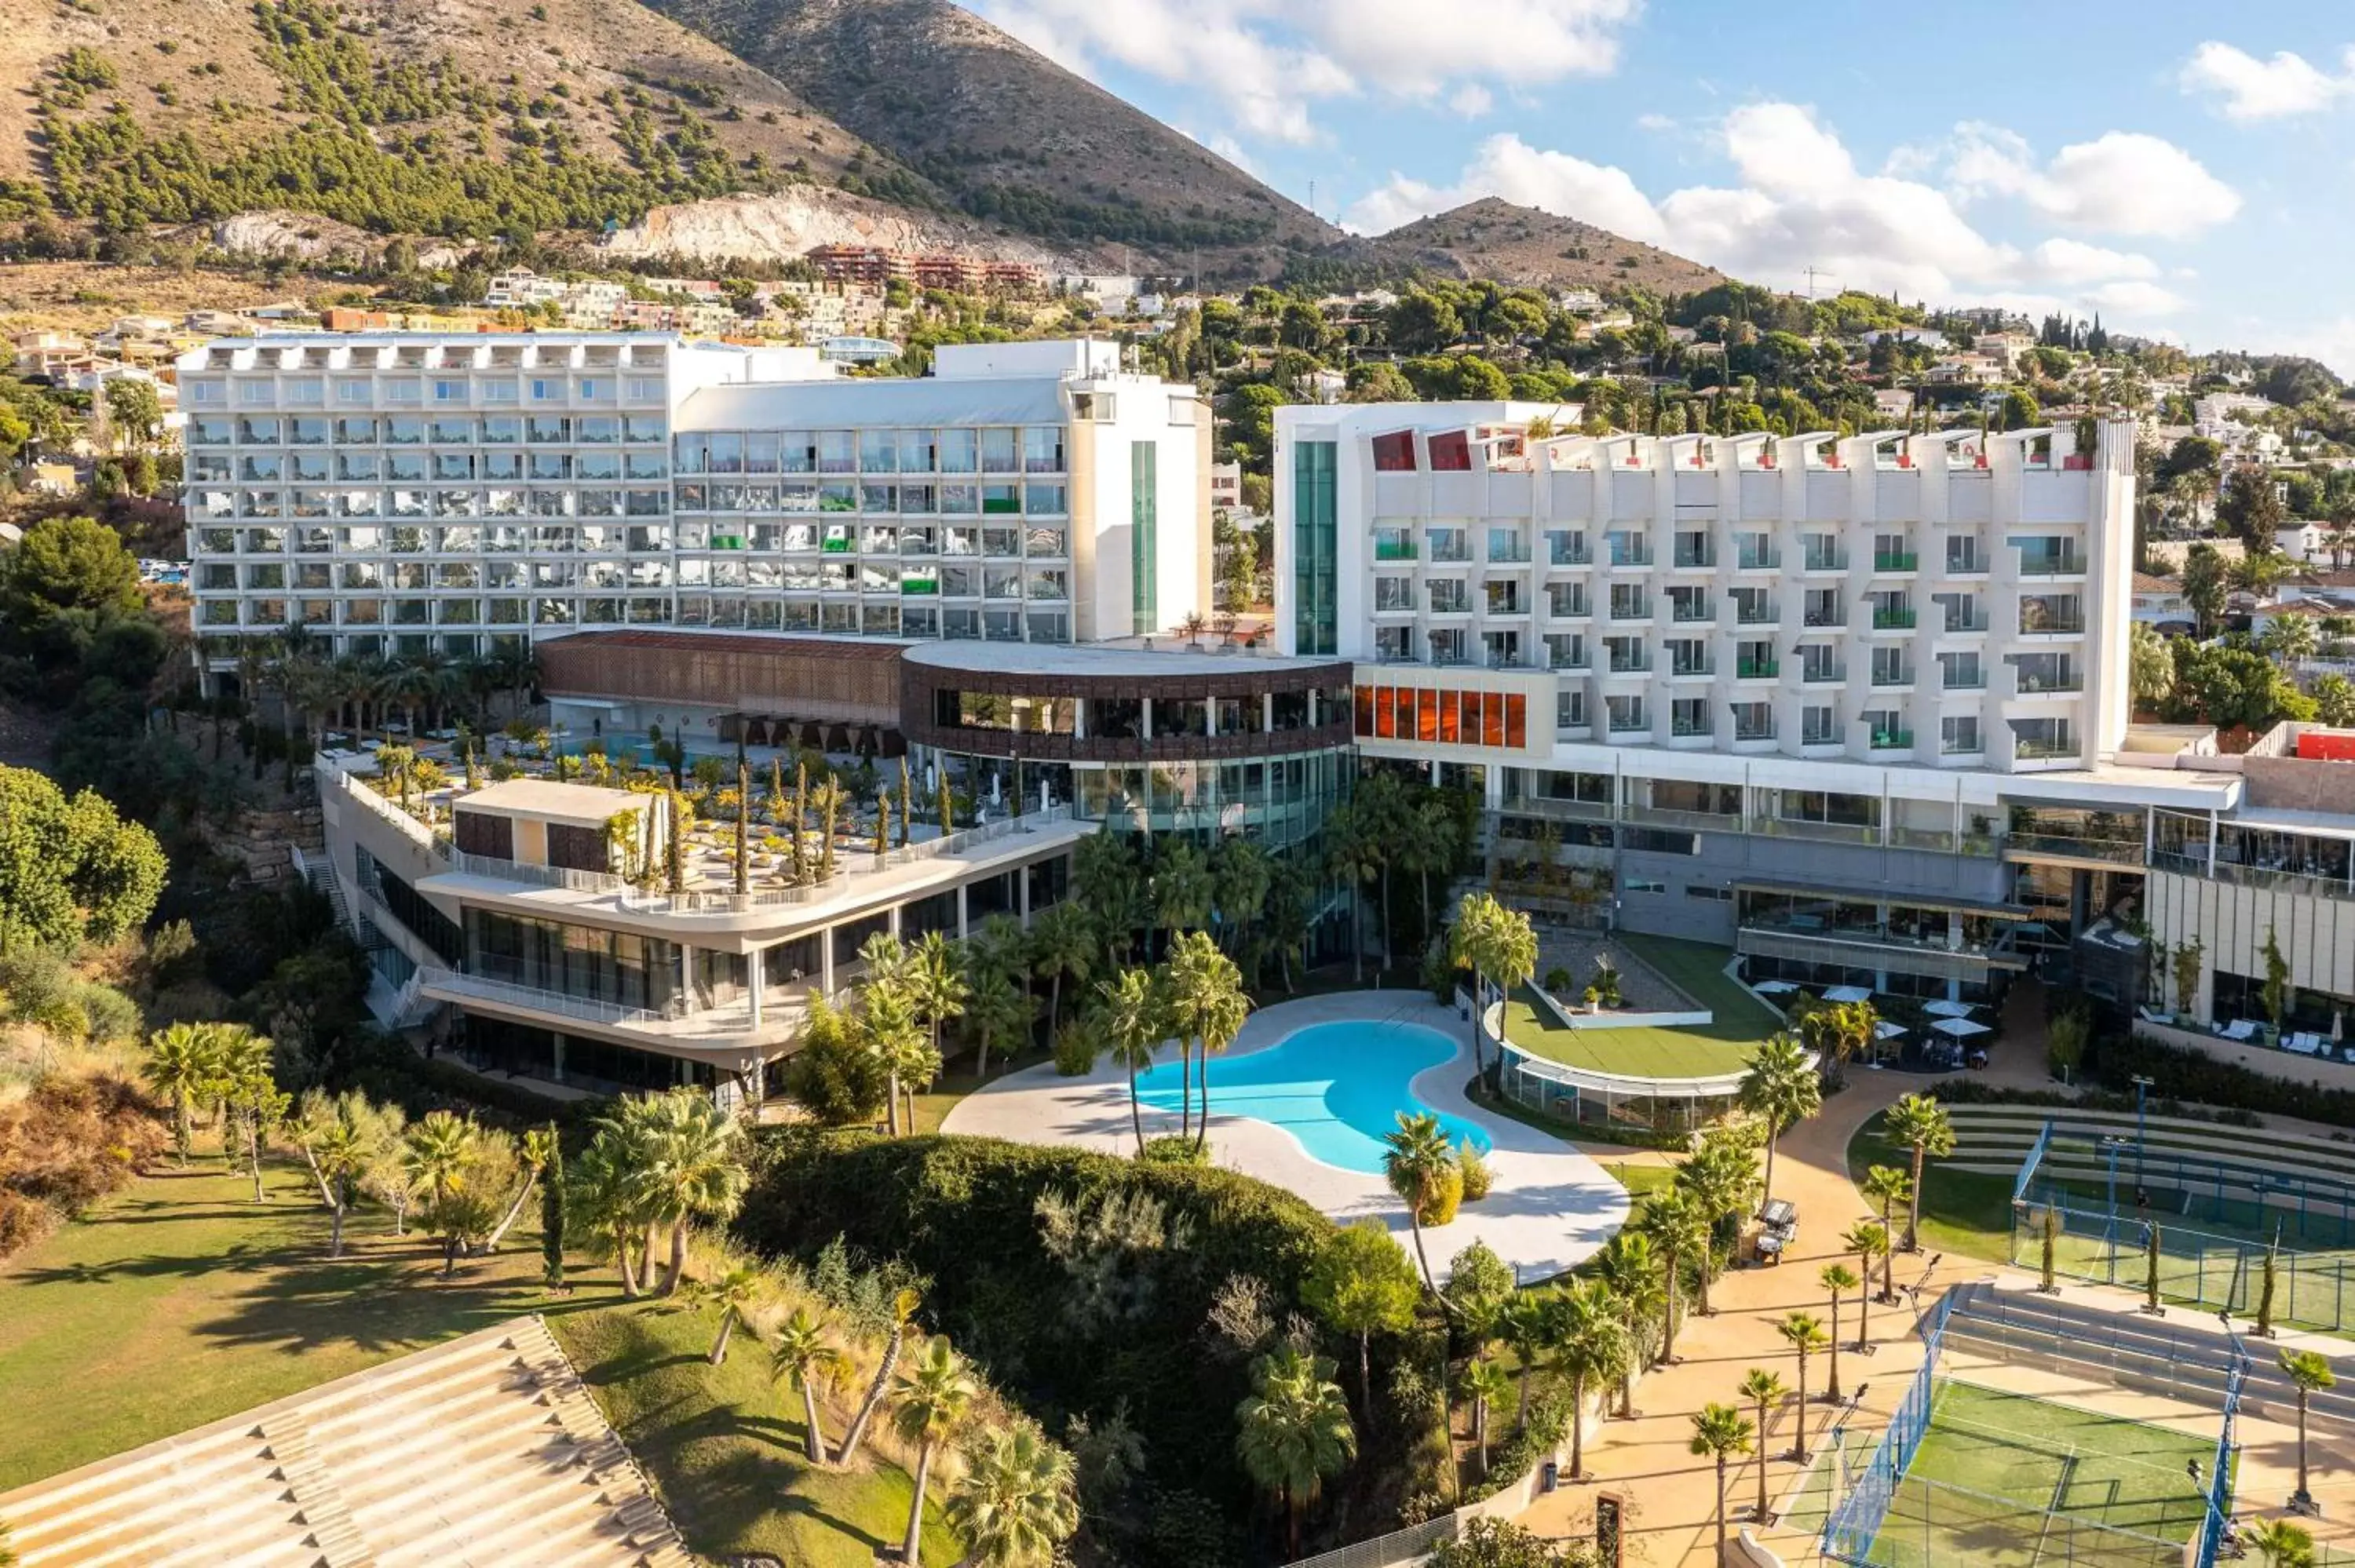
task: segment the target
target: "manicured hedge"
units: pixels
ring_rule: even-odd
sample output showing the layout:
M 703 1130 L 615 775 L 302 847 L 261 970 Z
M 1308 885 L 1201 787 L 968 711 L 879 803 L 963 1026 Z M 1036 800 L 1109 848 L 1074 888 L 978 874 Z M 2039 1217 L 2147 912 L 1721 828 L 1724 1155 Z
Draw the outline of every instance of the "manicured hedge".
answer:
M 1277 1324 L 1300 1308 L 1300 1285 L 1333 1224 L 1296 1196 L 1229 1171 L 1135 1161 L 1075 1150 L 954 1136 L 881 1139 L 864 1132 L 780 1129 L 763 1133 L 754 1186 L 735 1225 L 740 1238 L 761 1251 L 808 1258 L 838 1234 L 871 1258 L 900 1257 L 929 1278 L 921 1319 L 955 1341 L 1057 1436 L 1071 1414 L 1105 1414 L 1123 1404 L 1147 1443 L 1146 1477 L 1155 1494 L 1199 1494 L 1195 1504 L 1228 1521 L 1222 1534 L 1246 1561 L 1262 1556 L 1272 1533 L 1254 1521 L 1255 1499 L 1233 1458 L 1235 1406 L 1248 1391 L 1246 1365 L 1220 1352 L 1204 1330 L 1213 1296 L 1231 1275 L 1250 1274 L 1267 1283 Z M 1049 1191 L 1092 1198 L 1147 1192 L 1192 1226 L 1185 1251 L 1152 1255 L 1133 1316 L 1110 1325 L 1082 1325 L 1065 1310 L 1078 1294 L 1063 1266 L 1042 1246 L 1034 1205 Z M 1198 1538 L 1188 1544 L 1188 1568 L 1212 1568 L 1217 1560 Z
M 2147 1108 L 2154 1114 L 2234 1125 L 2257 1125 L 2258 1115 L 2280 1116 L 2355 1128 L 2355 1091 L 2273 1076 L 2191 1049 L 2130 1036 L 2108 1036 L 2093 1044 L 2084 1064 L 2088 1080 L 2100 1085 L 2073 1096 L 2056 1090 L 1996 1089 L 1968 1079 L 1948 1079 L 1933 1087 L 1932 1094 L 1951 1103 L 2007 1103 L 2116 1110 L 2134 1109 L 2133 1078 L 2139 1075 L 2150 1078 Z

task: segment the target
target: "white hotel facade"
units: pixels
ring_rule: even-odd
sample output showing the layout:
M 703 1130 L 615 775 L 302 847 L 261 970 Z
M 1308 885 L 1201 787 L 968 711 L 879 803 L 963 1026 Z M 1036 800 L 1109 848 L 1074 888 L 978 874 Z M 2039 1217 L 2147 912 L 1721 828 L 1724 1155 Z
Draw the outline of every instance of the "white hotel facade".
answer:
M 2286 728 L 2249 758 L 2221 756 L 2212 734 L 2130 724 L 2134 424 L 2122 418 L 2060 430 L 1725 437 L 1546 434 L 1564 411 L 1549 406 L 1457 403 L 1286 408 L 1276 414 L 1277 637 L 1284 652 L 1351 659 L 1359 752 L 1478 790 L 1490 811 L 1492 872 L 1531 902 L 1640 930 L 1732 946 L 1751 976 L 1977 1000 L 2032 966 L 2135 1002 L 2157 998 L 2147 940 L 2200 948 L 2194 1018 L 2246 1014 L 2275 930 L 2314 1023 L 2355 986 L 2355 764 L 2320 761 Z
M 1160 630 L 1208 600 L 1208 411 L 1192 388 L 1121 371 L 1114 344 L 1083 342 L 943 346 L 926 378 L 839 378 L 810 351 L 750 348 L 651 334 L 551 333 L 523 334 L 305 334 L 217 341 L 182 356 L 177 372 L 188 415 L 185 489 L 199 635 L 225 666 L 231 639 L 304 625 L 339 653 L 461 655 L 591 628 L 669 628 L 1065 643 Z

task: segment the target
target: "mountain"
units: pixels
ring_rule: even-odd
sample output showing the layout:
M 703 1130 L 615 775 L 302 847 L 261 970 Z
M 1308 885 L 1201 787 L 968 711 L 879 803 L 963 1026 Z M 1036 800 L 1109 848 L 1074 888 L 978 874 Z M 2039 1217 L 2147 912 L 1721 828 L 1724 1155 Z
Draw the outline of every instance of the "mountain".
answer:
M 1603 290 L 1639 287 L 1656 295 L 1698 292 L 1730 281 L 1717 270 L 1578 220 L 1487 196 L 1396 228 L 1364 243 L 1371 256 L 1401 271 L 1425 270 L 1514 283 Z
M 1312 251 L 1343 239 L 1341 232 L 1201 145 L 1070 71 L 949 0 L 646 0 L 649 5 L 767 70 L 838 123 L 918 174 L 963 210 L 1052 243 L 1132 246 L 1167 268 L 1190 270 L 1191 252 L 1203 251 L 1204 269 L 1251 276 L 1273 275 L 1288 254 Z

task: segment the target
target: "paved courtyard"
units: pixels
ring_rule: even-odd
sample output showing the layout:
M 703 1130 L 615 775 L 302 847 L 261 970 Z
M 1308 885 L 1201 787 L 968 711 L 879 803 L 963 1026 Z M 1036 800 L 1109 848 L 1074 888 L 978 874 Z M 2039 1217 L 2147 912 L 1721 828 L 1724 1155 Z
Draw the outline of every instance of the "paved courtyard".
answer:
M 1447 1259 L 1475 1240 L 1486 1242 L 1529 1283 L 1567 1270 L 1597 1251 L 1625 1222 L 1628 1194 L 1595 1160 L 1548 1134 L 1474 1106 L 1463 1092 L 1474 1072 L 1468 1024 L 1422 992 L 1358 991 L 1285 1001 L 1252 1014 L 1228 1055 L 1268 1050 L 1305 1026 L 1349 1020 L 1416 1023 L 1439 1031 L 1458 1043 L 1455 1058 L 1415 1075 L 1410 1088 L 1424 1105 L 1482 1128 L 1491 1139 L 1494 1189 L 1486 1200 L 1463 1205 L 1455 1221 L 1423 1233 L 1432 1266 L 1444 1277 Z M 998 1080 L 956 1105 L 943 1126 L 943 1132 L 1000 1137 L 1026 1143 L 1071 1145 L 1124 1154 L 1135 1150 L 1126 1075 L 1105 1064 L 1084 1077 L 1063 1077 L 1044 1064 Z M 1291 1134 L 1263 1121 L 1220 1113 L 1213 1094 L 1210 1140 L 1213 1161 L 1295 1192 L 1341 1224 L 1376 1216 L 1411 1245 L 1406 1209 L 1379 1176 L 1348 1171 L 1311 1159 Z M 1147 1137 L 1178 1130 L 1177 1116 L 1147 1105 L 1143 1111 Z M 1161 1060 L 1175 1059 L 1175 1046 L 1165 1048 Z

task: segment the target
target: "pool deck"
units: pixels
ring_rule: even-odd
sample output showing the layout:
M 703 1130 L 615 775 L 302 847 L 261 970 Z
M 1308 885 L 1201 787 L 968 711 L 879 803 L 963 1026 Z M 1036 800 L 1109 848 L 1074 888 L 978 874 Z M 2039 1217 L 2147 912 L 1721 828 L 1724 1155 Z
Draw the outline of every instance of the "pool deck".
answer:
M 1485 1242 L 1529 1283 L 1568 1270 L 1597 1251 L 1625 1222 L 1628 1193 L 1592 1158 L 1541 1131 L 1473 1106 L 1462 1092 L 1473 1071 L 1469 1025 L 1421 991 L 1356 991 L 1284 1001 L 1252 1014 L 1228 1056 L 1269 1049 L 1303 1027 L 1340 1021 L 1400 1022 L 1437 1029 L 1457 1044 L 1455 1057 L 1417 1074 L 1409 1086 L 1421 1102 L 1484 1128 L 1492 1141 L 1493 1190 L 1486 1200 L 1463 1205 L 1455 1221 L 1423 1233 L 1433 1269 L 1443 1278 L 1453 1255 L 1476 1240 Z M 1129 1154 L 1134 1152 L 1127 1075 L 1106 1063 L 1082 1077 L 1062 1077 L 1046 1064 L 999 1079 L 954 1107 L 942 1131 Z M 1293 1135 L 1259 1119 L 1220 1115 L 1213 1087 L 1210 1145 L 1213 1161 L 1292 1192 L 1343 1224 L 1369 1216 L 1380 1219 L 1412 1248 L 1406 1209 L 1379 1176 L 1343 1170 L 1309 1158 Z M 1178 1131 L 1178 1117 L 1147 1104 L 1141 1108 L 1147 1137 Z M 1157 1060 L 1175 1060 L 1175 1046 L 1166 1046 Z

